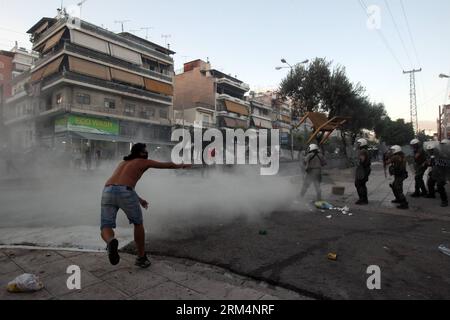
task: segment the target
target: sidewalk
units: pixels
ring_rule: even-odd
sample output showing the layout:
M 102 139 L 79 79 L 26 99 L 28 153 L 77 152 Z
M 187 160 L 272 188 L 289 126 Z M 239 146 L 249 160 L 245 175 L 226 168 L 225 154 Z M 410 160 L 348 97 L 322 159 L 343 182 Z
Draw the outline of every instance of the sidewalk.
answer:
M 134 266 L 135 257 L 128 254 L 121 254 L 122 260 L 119 266 L 114 267 L 109 264 L 106 253 L 90 253 L 63 251 L 20 249 L 0 249 L 0 300 L 178 300 L 300 300 L 309 299 L 294 292 L 230 273 L 226 270 L 186 260 L 163 257 L 152 257 L 153 266 L 146 270 L 140 269 Z M 12 294 L 6 291 L 7 283 L 24 273 L 31 273 L 39 276 L 45 287 L 41 292 Z M 78 291 L 69 291 L 66 284 L 69 275 L 65 272 L 70 265 L 78 265 L 81 269 L 81 279 L 82 289 Z

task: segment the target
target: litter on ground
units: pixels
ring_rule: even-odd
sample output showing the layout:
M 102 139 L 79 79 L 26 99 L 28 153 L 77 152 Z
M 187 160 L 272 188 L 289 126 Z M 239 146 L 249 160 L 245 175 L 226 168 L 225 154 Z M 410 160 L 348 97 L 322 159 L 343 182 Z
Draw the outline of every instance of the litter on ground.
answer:
M 7 291 L 12 293 L 16 293 L 35 292 L 43 289 L 44 287 L 43 283 L 40 280 L 38 276 L 31 274 L 24 274 L 20 276 L 9 282 L 9 283 L 7 287 Z

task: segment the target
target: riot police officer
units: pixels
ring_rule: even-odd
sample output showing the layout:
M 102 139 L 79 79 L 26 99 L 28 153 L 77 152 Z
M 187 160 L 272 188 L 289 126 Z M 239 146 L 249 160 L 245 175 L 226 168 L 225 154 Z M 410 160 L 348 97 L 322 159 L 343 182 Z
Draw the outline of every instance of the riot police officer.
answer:
M 396 145 L 396 146 L 391 147 L 392 155 L 389 161 L 390 164 L 389 171 L 392 176 L 394 176 L 394 181 L 391 185 L 395 198 L 393 203 L 399 203 L 398 209 L 408 209 L 409 205 L 403 191 L 403 183 L 408 177 L 408 173 L 406 169 L 406 157 L 402 150 L 400 146 Z
M 447 161 L 442 157 L 437 144 L 430 144 L 427 146 L 427 150 L 430 156 L 428 162 L 428 163 L 431 168 L 429 175 L 428 182 L 427 181 L 429 191 L 428 198 L 436 199 L 436 185 L 437 187 L 437 191 L 440 195 L 441 199 L 441 207 L 448 207 L 448 197 L 445 189 L 446 181 L 446 174 L 448 169 L 446 163 Z
M 428 195 L 424 180 L 424 175 L 428 167 L 427 164 L 427 156 L 425 151 L 421 143 L 418 139 L 414 139 L 410 143 L 414 153 L 414 158 L 415 180 L 415 192 L 411 196 L 415 198 L 418 198 L 422 196 L 425 197 Z
M 368 205 L 368 192 L 366 184 L 369 180 L 369 177 L 371 173 L 371 161 L 368 149 L 368 141 L 365 139 L 359 139 L 357 142 L 358 148 L 358 152 L 357 165 L 355 179 L 355 185 L 359 198 L 355 205 Z

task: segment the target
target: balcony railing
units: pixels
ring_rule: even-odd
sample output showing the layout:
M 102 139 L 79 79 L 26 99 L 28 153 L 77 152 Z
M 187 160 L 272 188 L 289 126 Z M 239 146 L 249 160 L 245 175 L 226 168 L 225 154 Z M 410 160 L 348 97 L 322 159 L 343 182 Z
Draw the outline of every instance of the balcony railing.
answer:
M 107 88 L 107 89 L 116 90 L 120 92 L 124 92 L 136 95 L 138 96 L 150 98 L 164 103 L 171 104 L 173 100 L 173 97 L 163 95 L 151 92 L 146 90 L 108 81 L 90 77 L 79 74 L 72 72 L 67 71 L 56 75 L 43 80 L 42 87 L 48 86 L 57 81 L 63 78 L 89 84 Z
M 218 94 L 218 95 L 217 99 L 222 100 L 228 100 L 236 102 L 243 105 L 250 106 L 249 102 L 246 101 L 238 98 L 233 97 L 227 94 Z
M 228 84 L 228 85 L 236 87 L 247 92 L 248 91 L 250 90 L 250 86 L 248 84 L 236 82 L 224 77 L 222 78 L 218 78 L 217 81 L 218 84 Z

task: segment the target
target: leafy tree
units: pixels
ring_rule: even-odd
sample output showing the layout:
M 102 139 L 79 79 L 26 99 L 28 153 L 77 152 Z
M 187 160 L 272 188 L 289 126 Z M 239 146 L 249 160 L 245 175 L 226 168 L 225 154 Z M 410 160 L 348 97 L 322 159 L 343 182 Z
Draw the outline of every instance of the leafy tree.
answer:
M 415 135 L 413 127 L 411 123 L 405 123 L 404 119 L 400 119 L 393 121 L 388 117 L 386 117 L 376 125 L 375 130 L 376 135 L 378 139 L 385 141 L 387 145 L 400 145 L 400 146 L 409 144 Z
M 294 116 L 299 116 L 304 114 L 309 111 L 318 112 L 328 112 L 329 118 L 337 116 L 350 118 L 348 122 L 341 131 L 341 136 L 345 154 L 347 149 L 347 139 L 354 143 L 356 139 L 361 133 L 363 129 L 373 130 L 382 117 L 387 115 L 383 104 L 374 104 L 370 101 L 365 92 L 365 88 L 358 83 L 356 85 L 351 82 L 347 75 L 344 67 L 339 65 L 331 69 L 332 63 L 322 58 L 317 58 L 307 66 L 298 66 L 281 82 L 280 92 L 283 96 L 288 97 L 293 101 L 294 109 Z

